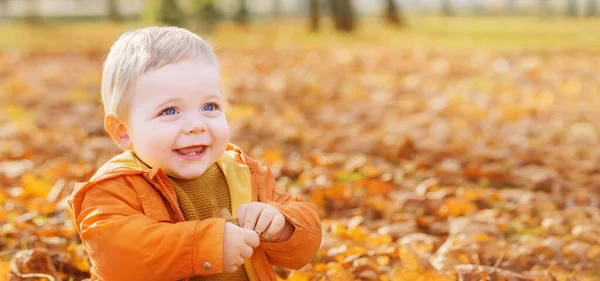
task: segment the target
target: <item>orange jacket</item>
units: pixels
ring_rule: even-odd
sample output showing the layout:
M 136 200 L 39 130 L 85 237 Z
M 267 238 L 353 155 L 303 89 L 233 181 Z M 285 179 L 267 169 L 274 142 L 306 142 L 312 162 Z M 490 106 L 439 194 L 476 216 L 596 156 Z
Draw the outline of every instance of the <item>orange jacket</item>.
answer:
M 225 219 L 213 218 L 197 221 L 186 221 L 178 204 L 176 195 L 166 175 L 159 169 L 146 169 L 131 152 L 127 151 L 110 160 L 98 170 L 89 182 L 77 184 L 69 201 L 79 234 L 90 257 L 92 265 L 91 270 L 92 280 L 126 281 L 184 280 L 197 275 L 208 275 L 222 272 L 222 253 Z M 237 217 L 235 211 L 239 205 L 255 201 L 265 202 L 278 208 L 289 222 L 295 226 L 295 231 L 288 241 L 277 243 L 261 242 L 245 265 L 250 280 L 277 280 L 271 265 L 299 269 L 310 261 L 316 253 L 321 244 L 321 226 L 316 207 L 275 188 L 275 179 L 268 169 L 262 167 L 236 147 L 230 144 L 227 150 L 217 162 L 224 174 L 230 190 L 233 216 Z

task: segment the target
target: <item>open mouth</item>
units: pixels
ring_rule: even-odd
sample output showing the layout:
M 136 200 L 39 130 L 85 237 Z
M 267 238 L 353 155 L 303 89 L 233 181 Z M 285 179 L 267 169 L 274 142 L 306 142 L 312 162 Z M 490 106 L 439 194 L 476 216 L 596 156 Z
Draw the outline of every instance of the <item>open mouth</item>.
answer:
M 175 153 L 179 156 L 185 159 L 195 159 L 201 157 L 205 152 L 207 148 L 207 146 L 203 145 L 198 145 L 196 146 L 190 146 L 183 148 L 174 150 Z

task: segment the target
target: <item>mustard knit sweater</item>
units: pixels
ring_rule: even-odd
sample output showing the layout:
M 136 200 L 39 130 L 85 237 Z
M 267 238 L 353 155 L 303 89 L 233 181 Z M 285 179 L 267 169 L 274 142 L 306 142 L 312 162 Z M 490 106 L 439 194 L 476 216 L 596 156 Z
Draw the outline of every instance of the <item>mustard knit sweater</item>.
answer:
M 228 186 L 224 175 L 217 165 L 213 164 L 198 178 L 190 180 L 182 180 L 169 177 L 176 193 L 180 207 L 186 220 L 201 220 L 211 218 L 215 210 L 220 210 L 226 207 L 231 213 L 231 201 Z M 213 281 L 230 280 L 249 280 L 245 270 L 244 266 L 240 266 L 236 272 L 232 273 L 224 273 L 206 276 L 196 276 L 191 278 L 190 281 L 209 280 Z

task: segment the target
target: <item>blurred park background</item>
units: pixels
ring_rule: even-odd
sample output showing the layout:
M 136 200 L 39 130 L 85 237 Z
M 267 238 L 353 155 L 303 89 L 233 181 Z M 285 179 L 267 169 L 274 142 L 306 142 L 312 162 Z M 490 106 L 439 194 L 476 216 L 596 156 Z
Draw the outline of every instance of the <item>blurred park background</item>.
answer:
M 104 131 L 100 91 L 102 62 L 111 45 L 124 31 L 150 25 L 175 25 L 189 28 L 212 44 L 222 65 L 223 87 L 234 143 L 272 169 L 280 185 L 290 193 L 315 203 L 320 209 L 324 234 L 321 250 L 311 263 L 297 272 L 276 268 L 281 280 L 600 280 L 600 0 L 581 0 L 173 0 L 0 0 L 0 280 L 85 280 L 91 268 L 65 204 L 74 182 L 86 181 L 102 163 L 119 152 Z

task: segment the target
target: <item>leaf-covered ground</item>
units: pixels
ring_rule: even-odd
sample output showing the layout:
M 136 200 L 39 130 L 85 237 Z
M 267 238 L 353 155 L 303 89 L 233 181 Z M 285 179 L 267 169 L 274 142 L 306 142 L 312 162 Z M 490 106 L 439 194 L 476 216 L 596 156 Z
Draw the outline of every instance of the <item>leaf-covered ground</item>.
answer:
M 221 49 L 217 52 L 223 67 L 224 81 L 223 90 L 229 101 L 228 114 L 235 143 L 273 169 L 280 184 L 293 194 L 305 197 L 319 206 L 324 230 L 323 246 L 311 264 L 296 273 L 278 269 L 279 275 L 295 280 L 600 280 L 600 51 L 482 51 L 435 51 L 431 48 L 378 46 L 372 45 L 264 49 L 252 48 Z M 62 52 L 56 53 L 1 51 L 0 56 L 0 222 L 0 280 L 11 272 L 11 280 L 70 280 L 87 279 L 89 265 L 64 202 L 75 182 L 85 180 L 118 150 L 103 130 L 99 92 L 102 52 Z

